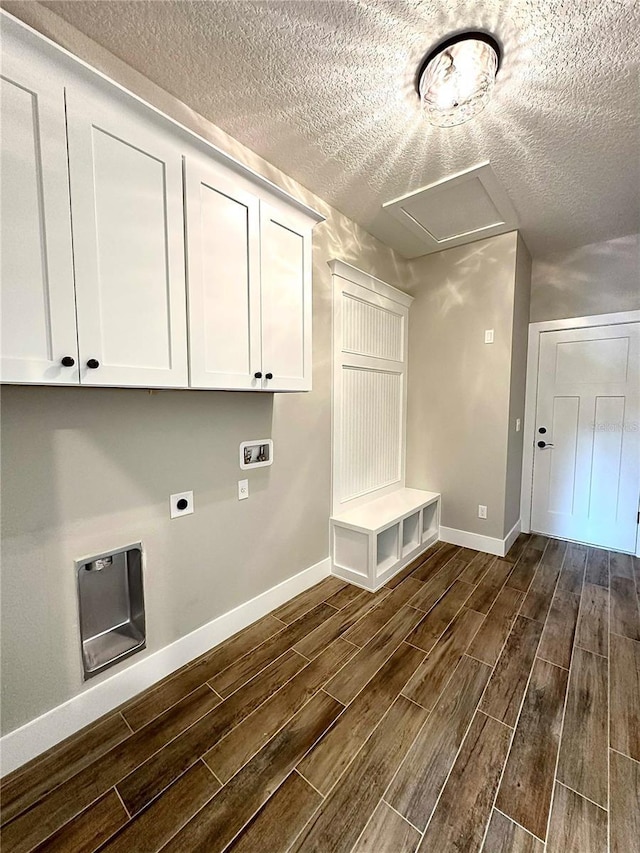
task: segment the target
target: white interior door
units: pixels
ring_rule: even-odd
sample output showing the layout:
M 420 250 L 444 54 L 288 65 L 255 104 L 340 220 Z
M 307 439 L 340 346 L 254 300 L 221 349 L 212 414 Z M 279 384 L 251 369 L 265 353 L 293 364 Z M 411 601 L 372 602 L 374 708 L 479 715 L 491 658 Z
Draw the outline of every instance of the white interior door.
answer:
M 79 382 L 65 122 L 64 87 L 54 70 L 36 56 L 17 47 L 3 27 L 1 90 L 2 130 L 0 137 L 1 221 L 1 380 L 7 382 L 30 383 L 75 384 Z
M 211 163 L 197 158 L 187 157 L 186 164 L 187 266 L 188 270 L 190 385 L 197 388 L 250 389 L 262 387 L 260 341 L 260 250 L 259 200 L 225 175 Z
M 81 379 L 82 384 L 154 387 L 186 387 L 188 379 L 186 335 L 186 305 L 182 177 L 182 155 L 178 143 L 140 108 L 90 87 L 74 86 L 67 90 L 68 139 Z
M 312 332 L 311 307 L 312 294 L 311 279 L 311 230 L 307 219 L 290 211 L 281 210 L 261 203 L 260 219 L 261 225 L 261 303 L 262 325 L 262 365 L 265 391 L 302 391 L 311 389 L 311 336 Z
M 637 518 L 640 489 L 640 322 L 591 328 L 543 332 L 540 337 L 531 528 L 538 532 L 617 550 L 633 552 L 636 546 Z

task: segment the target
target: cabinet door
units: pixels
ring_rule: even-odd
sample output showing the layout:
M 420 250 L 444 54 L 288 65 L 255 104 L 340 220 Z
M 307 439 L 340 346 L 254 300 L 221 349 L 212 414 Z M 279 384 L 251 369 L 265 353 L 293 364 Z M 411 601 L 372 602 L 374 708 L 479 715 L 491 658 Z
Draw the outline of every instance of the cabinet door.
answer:
M 72 84 L 67 90 L 67 114 L 81 384 L 97 385 L 159 387 L 183 387 L 187 386 L 186 315 L 182 181 L 182 158 L 179 145 L 150 112 L 118 93 L 103 93 L 99 88 Z
M 4 19 L 2 25 L 1 119 L 2 127 L 0 150 L 1 206 L 1 322 L 0 379 L 5 382 L 28 383 L 75 384 L 79 383 L 65 126 L 64 88 L 54 69 L 26 48 L 17 46 Z M 73 365 L 63 366 L 62 359 L 66 357 Z
M 196 388 L 261 389 L 262 381 L 254 376 L 261 371 L 260 354 L 260 340 L 259 201 L 213 163 L 194 157 L 187 157 L 186 164 L 187 266 L 188 272 L 190 386 Z
M 262 325 L 262 364 L 265 391 L 302 391 L 311 389 L 311 341 L 312 299 L 311 276 L 311 229 L 307 221 L 295 212 L 272 207 L 261 203 L 261 303 Z M 272 379 L 266 378 L 271 373 Z

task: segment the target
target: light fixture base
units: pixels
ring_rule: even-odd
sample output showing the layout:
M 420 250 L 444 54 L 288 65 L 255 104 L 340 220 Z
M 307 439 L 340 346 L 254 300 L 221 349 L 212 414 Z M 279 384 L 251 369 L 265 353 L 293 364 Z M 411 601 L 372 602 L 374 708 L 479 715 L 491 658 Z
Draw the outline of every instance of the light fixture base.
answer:
M 420 82 L 429 62 L 445 49 L 455 44 L 472 39 L 485 42 L 492 47 L 496 54 L 497 58 L 497 64 L 496 73 L 500 70 L 503 54 L 503 49 L 499 40 L 492 34 L 484 30 L 462 30 L 457 32 L 450 34 L 433 45 L 424 56 L 418 67 L 414 83 L 416 91 L 420 95 Z
M 489 101 L 494 86 L 502 52 L 499 44 L 493 35 L 481 30 L 467 30 L 452 34 L 442 40 L 429 51 L 418 69 L 417 88 L 424 112 L 430 123 L 436 127 L 448 128 L 465 123 L 481 112 Z

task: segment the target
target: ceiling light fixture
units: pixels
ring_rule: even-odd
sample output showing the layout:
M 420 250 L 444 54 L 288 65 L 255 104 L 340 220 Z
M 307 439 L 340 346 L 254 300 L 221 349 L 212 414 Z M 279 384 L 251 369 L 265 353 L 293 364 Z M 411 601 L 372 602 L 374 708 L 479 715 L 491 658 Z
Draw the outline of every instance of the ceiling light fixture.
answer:
M 478 31 L 466 31 L 446 38 L 430 51 L 418 69 L 417 86 L 423 108 L 430 123 L 439 127 L 451 127 L 468 121 L 484 109 L 489 100 L 501 59 L 501 51 L 497 40 L 490 34 Z

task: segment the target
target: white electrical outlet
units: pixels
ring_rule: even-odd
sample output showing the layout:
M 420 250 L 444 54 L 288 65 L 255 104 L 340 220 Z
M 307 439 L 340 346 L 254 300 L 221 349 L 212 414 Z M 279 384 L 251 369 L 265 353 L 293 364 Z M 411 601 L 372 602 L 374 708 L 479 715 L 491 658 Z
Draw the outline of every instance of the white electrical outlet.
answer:
M 521 419 L 517 417 L 515 425 L 515 430 L 516 432 L 520 432 L 521 426 Z
M 238 480 L 238 500 L 243 500 L 249 498 L 249 483 L 248 479 Z
M 494 330 L 492 329 L 488 329 L 490 330 L 485 330 L 484 336 L 484 340 L 485 344 L 492 344 L 494 341 Z
M 170 496 L 170 518 L 175 518 L 194 513 L 194 504 L 193 491 L 182 492 Z
M 482 519 L 487 519 L 487 506 L 482 505 L 478 505 L 478 517 Z

